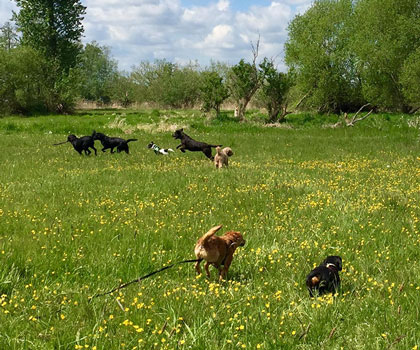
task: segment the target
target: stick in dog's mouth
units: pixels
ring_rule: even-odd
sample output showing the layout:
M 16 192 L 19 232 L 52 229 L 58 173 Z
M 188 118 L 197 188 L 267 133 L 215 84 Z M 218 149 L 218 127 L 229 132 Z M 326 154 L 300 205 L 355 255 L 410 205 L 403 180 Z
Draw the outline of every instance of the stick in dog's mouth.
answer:
M 64 144 L 70 141 L 65 141 L 60 143 L 54 144 L 53 145 L 55 146 Z

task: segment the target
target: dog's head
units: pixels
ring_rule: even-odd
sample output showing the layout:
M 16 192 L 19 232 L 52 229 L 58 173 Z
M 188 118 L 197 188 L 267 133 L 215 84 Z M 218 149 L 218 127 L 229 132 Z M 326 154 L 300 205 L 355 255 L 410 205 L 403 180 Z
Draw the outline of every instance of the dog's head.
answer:
M 184 135 L 183 128 L 177 130 L 171 135 L 176 139 L 182 139 Z
M 327 266 L 328 268 L 328 264 L 332 264 L 333 265 L 340 271 L 342 270 L 342 258 L 339 256 L 328 256 L 323 262 L 323 264 Z
M 224 153 L 229 157 L 233 155 L 233 152 L 231 148 L 230 147 L 226 147 L 221 151 Z
M 240 246 L 244 246 L 246 242 L 243 237 L 241 233 L 237 231 L 230 231 L 225 233 L 225 237 L 229 240 L 231 246 L 239 247 Z
M 152 140 L 147 146 L 149 149 L 153 147 L 154 146 L 154 142 Z
M 221 147 L 219 146 L 217 146 L 215 150 L 216 150 L 216 153 L 220 155 L 221 153 Z
M 70 134 L 67 138 L 67 142 L 73 143 L 72 142 L 76 140 L 77 140 L 77 139 L 76 135 L 72 134 Z

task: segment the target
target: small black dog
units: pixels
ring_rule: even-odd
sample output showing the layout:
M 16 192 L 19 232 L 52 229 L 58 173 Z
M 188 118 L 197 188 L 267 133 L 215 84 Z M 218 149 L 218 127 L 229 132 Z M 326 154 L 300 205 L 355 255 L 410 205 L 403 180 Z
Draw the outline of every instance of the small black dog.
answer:
M 319 296 L 329 292 L 335 293 L 335 291 L 339 288 L 340 284 L 340 278 L 338 272 L 342 270 L 342 258 L 338 256 L 328 256 L 319 266 L 314 269 L 307 275 L 306 280 L 306 285 L 308 289 L 310 295 L 312 298 L 317 290 Z
M 60 145 L 69 142 L 73 145 L 74 149 L 81 155 L 83 150 L 87 156 L 91 154 L 90 148 L 94 149 L 95 155 L 97 155 L 97 151 L 95 147 L 94 146 L 94 140 L 93 135 L 91 136 L 85 136 L 78 138 L 74 135 L 70 134 L 67 139 L 67 141 L 59 143 L 53 145 Z
M 174 132 L 172 136 L 176 139 L 179 139 L 182 143 L 176 147 L 178 149 L 179 147 L 181 151 L 185 153 L 185 149 L 193 152 L 196 151 L 202 151 L 206 156 L 208 158 L 212 160 L 214 159 L 211 148 L 214 148 L 218 146 L 223 146 L 221 145 L 211 145 L 204 142 L 200 142 L 193 139 L 189 136 L 183 132 L 183 129 L 179 129 Z
M 114 153 L 114 148 L 117 148 L 117 154 L 124 150 L 128 155 L 129 151 L 128 142 L 135 141 L 137 141 L 137 139 L 130 139 L 126 140 L 118 137 L 109 137 L 102 133 L 98 133 L 94 131 L 92 136 L 94 140 L 100 140 L 103 146 L 102 151 L 103 152 L 107 151 L 105 150 L 107 149 L 111 149 L 111 153 Z

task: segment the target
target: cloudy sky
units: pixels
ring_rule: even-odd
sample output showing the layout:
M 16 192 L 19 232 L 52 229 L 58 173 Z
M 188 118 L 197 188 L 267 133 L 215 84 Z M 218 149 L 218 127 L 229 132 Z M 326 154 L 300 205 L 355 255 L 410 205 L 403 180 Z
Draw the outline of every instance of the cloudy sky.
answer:
M 111 48 L 112 55 L 118 61 L 120 70 L 129 70 L 143 60 L 166 59 L 173 62 L 186 63 L 194 59 L 204 66 L 213 60 L 234 64 L 242 58 L 252 59 L 251 42 L 255 43 L 260 35 L 260 57 L 276 57 L 280 70 L 282 66 L 283 45 L 287 37 L 286 29 L 289 22 L 296 14 L 304 12 L 310 5 L 313 0 L 138 0 L 81 0 L 88 10 L 83 23 L 85 30 L 83 42 L 96 41 Z M 13 0 L 0 0 L 0 25 L 9 20 L 13 10 L 17 10 Z

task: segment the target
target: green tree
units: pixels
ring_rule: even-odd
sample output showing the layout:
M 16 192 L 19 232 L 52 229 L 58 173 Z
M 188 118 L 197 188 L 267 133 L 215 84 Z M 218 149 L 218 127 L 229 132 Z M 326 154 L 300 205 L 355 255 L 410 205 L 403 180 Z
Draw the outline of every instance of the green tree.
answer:
M 77 58 L 80 53 L 82 48 L 81 41 L 81 37 L 84 30 L 82 24 L 83 16 L 85 13 L 86 7 L 82 5 L 80 0 L 14 0 L 20 9 L 18 13 L 14 12 L 13 17 L 17 24 L 19 30 L 22 34 L 22 44 L 33 48 L 39 51 L 49 60 L 56 60 L 61 68 L 66 71 L 70 68 L 75 66 L 77 62 Z
M 32 112 L 45 112 L 47 109 L 45 102 L 48 98 L 44 82 L 45 70 L 48 66 L 43 56 L 33 49 L 25 47 L 20 47 L 12 50 L 0 50 L 0 111 L 2 114 L 19 113 L 26 114 Z
M 219 73 L 215 71 L 203 71 L 201 77 L 202 83 L 200 87 L 200 97 L 203 104 L 202 109 L 207 112 L 214 109 L 217 117 L 220 113 L 220 108 L 222 104 L 229 96 L 229 92 L 227 87 Z
M 260 85 L 260 75 L 255 63 L 256 57 L 254 56 L 254 63 L 248 63 L 241 59 L 239 63 L 232 67 L 228 75 L 228 81 L 229 91 L 231 96 L 235 102 L 238 109 L 238 117 L 240 121 L 244 121 L 245 113 L 248 104 Z
M 412 56 L 420 46 L 420 0 L 360 0 L 356 3 L 354 21 L 355 27 L 354 38 L 352 47 L 358 58 L 358 68 L 362 81 L 363 94 L 369 102 L 388 109 L 400 109 L 407 112 L 410 108 L 410 103 L 406 98 L 404 91 L 412 90 L 409 86 L 401 84 L 401 75 L 405 69 L 407 75 L 414 63 Z M 411 80 L 406 75 L 403 79 L 406 85 Z
M 402 72 L 400 78 L 400 83 L 402 87 L 403 94 L 407 103 L 412 107 L 410 112 L 414 112 L 420 108 L 420 47 L 415 51 L 413 51 L 411 55 L 406 59 L 402 68 Z
M 110 49 L 105 46 L 100 46 L 97 42 L 87 43 L 80 57 L 80 64 L 82 76 L 82 84 L 81 95 L 84 99 L 101 103 L 108 103 L 111 101 L 110 92 L 110 87 L 113 82 L 115 82 L 115 77 L 118 73 L 117 66 L 117 62 L 110 57 Z
M 80 39 L 83 32 L 82 20 L 86 8 L 82 5 L 80 0 L 15 0 L 20 9 L 18 13 L 14 12 L 13 17 L 22 35 L 21 42 L 23 46 L 32 48 L 41 54 L 48 66 L 45 70 L 43 81 L 46 91 L 43 102 L 49 111 L 64 113 L 70 111 L 74 106 L 78 96 L 80 77 L 80 69 L 76 68 L 82 47 Z
M 120 103 L 123 107 L 127 108 L 136 101 L 135 88 L 135 84 L 130 76 L 128 76 L 125 74 L 114 74 L 110 83 L 109 88 L 109 92 L 111 100 Z
M 0 26 L 0 48 L 2 48 L 6 50 L 10 50 L 14 48 L 18 45 L 18 37 L 16 29 L 10 22 L 6 22 L 1 28 Z
M 288 26 L 289 37 L 285 45 L 285 58 L 287 65 L 296 73 L 296 88 L 301 96 L 307 96 L 305 103 L 307 107 L 315 108 L 322 112 L 346 110 L 357 110 L 364 102 L 361 95 L 361 82 L 356 70 L 357 58 L 350 49 L 353 28 L 352 23 L 353 5 L 351 0 L 318 0 L 302 15 L 296 16 Z
M 272 60 L 265 59 L 259 64 L 262 76 L 262 83 L 258 93 L 258 99 L 264 106 L 267 110 L 269 116 L 268 123 L 280 122 L 284 122 L 287 111 L 287 94 L 291 86 L 291 79 L 288 74 L 278 71 L 275 66 Z
M 147 62 L 141 62 L 139 66 L 134 69 L 131 76 L 136 85 L 138 100 L 151 102 L 163 107 L 179 108 L 184 107 L 192 107 L 197 103 L 199 96 L 199 83 L 200 85 L 199 66 L 195 63 L 191 63 L 183 67 L 165 60 L 157 60 L 153 63 Z

